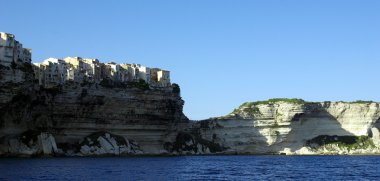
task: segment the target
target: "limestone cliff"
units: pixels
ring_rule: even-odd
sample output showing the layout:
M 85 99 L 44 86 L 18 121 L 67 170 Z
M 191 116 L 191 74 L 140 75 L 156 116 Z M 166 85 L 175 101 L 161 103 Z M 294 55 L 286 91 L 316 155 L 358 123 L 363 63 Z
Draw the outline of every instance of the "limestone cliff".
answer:
M 178 87 L 152 88 L 130 84 L 104 85 L 93 83 L 80 83 L 69 82 L 60 86 L 49 88 L 40 87 L 34 80 L 30 66 L 25 64 L 12 67 L 1 67 L 0 96 L 0 156 L 63 155 L 72 156 L 164 154 L 176 155 L 191 154 L 351 154 L 380 154 L 380 107 L 379 103 L 362 101 L 352 102 L 308 102 L 298 99 L 275 99 L 244 104 L 227 116 L 200 121 L 189 121 L 182 112 L 184 102 L 180 96 Z
M 193 124 L 193 129 L 199 129 L 201 137 L 227 148 L 222 153 L 255 154 L 373 154 L 380 153 L 379 147 L 379 133 L 378 129 L 380 120 L 380 112 L 379 103 L 361 101 L 348 103 L 346 102 L 332 102 L 310 103 L 297 99 L 271 99 L 273 100 L 250 103 L 246 103 L 241 106 L 232 113 L 224 117 L 207 120 Z
M 50 88 L 44 88 L 33 82 L 32 73 L 21 70 L 17 67 L 6 67 L 2 73 L 3 78 L 0 82 L 0 155 L 36 155 L 40 154 L 77 155 L 128 154 L 156 154 L 167 153 L 163 145 L 167 142 L 175 140 L 175 134 L 169 134 L 182 125 L 187 125 L 189 121 L 183 114 L 182 109 L 184 102 L 177 91 L 173 91 L 173 87 L 157 88 L 151 88 L 128 85 L 103 86 L 95 83 L 67 83 L 61 86 Z M 23 71 L 22 77 L 19 76 L 18 71 Z

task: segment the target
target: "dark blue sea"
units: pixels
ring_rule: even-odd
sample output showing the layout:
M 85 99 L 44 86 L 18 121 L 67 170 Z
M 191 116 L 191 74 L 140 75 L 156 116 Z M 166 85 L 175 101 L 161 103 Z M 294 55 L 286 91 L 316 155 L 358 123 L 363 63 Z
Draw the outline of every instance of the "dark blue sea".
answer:
M 119 158 L 115 157 L 101 158 L 4 158 L 0 159 L 0 180 L 113 180 L 380 180 L 380 156 L 185 156 L 183 157 L 129 157 Z

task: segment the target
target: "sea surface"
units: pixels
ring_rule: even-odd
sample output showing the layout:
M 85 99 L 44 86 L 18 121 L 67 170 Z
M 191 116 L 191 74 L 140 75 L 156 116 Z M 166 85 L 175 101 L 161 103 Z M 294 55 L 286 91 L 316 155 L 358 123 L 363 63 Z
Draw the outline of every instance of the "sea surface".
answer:
M 380 156 L 185 156 L 183 157 L 115 157 L 93 158 L 0 158 L 0 180 L 113 180 L 380 180 Z

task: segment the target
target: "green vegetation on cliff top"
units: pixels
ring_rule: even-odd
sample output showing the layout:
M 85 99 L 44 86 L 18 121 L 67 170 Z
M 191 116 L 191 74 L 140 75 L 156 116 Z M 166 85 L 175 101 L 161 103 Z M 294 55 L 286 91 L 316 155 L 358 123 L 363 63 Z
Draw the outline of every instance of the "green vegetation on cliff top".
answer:
M 307 102 L 302 99 L 292 98 L 272 98 L 274 99 L 270 99 L 262 101 L 251 102 L 247 102 L 241 105 L 240 108 L 245 107 L 250 107 L 254 105 L 267 104 L 269 104 L 279 102 L 283 102 L 295 104 L 303 104 Z
M 254 106 L 264 104 L 270 104 L 278 102 L 283 102 L 295 104 L 302 104 L 306 103 L 303 99 L 291 98 L 293 99 L 287 98 L 272 98 L 274 99 L 269 99 L 264 101 L 248 102 L 243 103 L 240 107 L 236 109 L 230 114 L 235 114 L 239 112 L 239 110 L 240 110 L 244 109 L 250 112 L 255 113 L 259 112 L 258 108 L 252 108 L 252 106 Z M 250 108 L 249 109 L 245 109 L 246 108 Z
M 279 102 L 283 102 L 293 104 L 299 104 L 314 103 L 318 103 L 316 102 L 309 102 L 302 99 L 294 98 L 272 98 L 274 99 L 270 99 L 262 101 L 250 102 L 246 102 L 241 105 L 231 113 L 229 114 L 236 114 L 241 110 L 254 114 L 259 112 L 258 108 L 252 106 L 254 106 L 266 104 L 271 104 Z M 373 101 L 357 100 L 355 101 L 350 102 L 340 101 L 336 101 L 338 102 L 356 104 L 364 104 L 377 103 Z M 327 101 L 325 102 L 329 102 L 331 101 Z
M 356 101 L 349 102 L 347 103 L 360 104 L 364 104 L 373 103 L 377 103 L 373 101 L 360 100 L 356 100 Z
M 296 104 L 314 103 L 317 103 L 315 102 L 309 102 L 302 99 L 294 98 L 272 98 L 274 99 L 263 100 L 265 101 L 247 102 L 243 103 L 239 108 L 250 107 L 255 105 L 266 104 L 270 104 L 278 102 L 282 102 Z M 356 104 L 361 104 L 376 103 L 375 101 L 365 100 L 357 100 L 355 101 L 348 102 L 344 101 L 336 101 L 339 102 Z M 332 102 L 330 101 L 325 101 L 328 102 Z

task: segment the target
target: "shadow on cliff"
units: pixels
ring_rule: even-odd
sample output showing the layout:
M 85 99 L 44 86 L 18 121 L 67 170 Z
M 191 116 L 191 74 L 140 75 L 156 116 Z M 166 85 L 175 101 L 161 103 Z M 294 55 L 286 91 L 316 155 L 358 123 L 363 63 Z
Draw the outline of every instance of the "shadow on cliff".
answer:
M 380 118 L 378 119 L 377 120 L 374 125 L 374 127 L 377 127 L 375 128 L 380 129 Z
M 304 112 L 296 114 L 292 119 L 290 125 L 278 125 L 259 127 L 254 125 L 255 120 L 251 119 L 247 120 L 237 117 L 225 119 L 211 119 L 202 121 L 194 122 L 192 129 L 198 131 L 202 138 L 210 141 L 214 143 L 218 143 L 227 149 L 236 150 L 239 154 L 246 153 L 254 153 L 258 154 L 263 153 L 267 154 L 280 152 L 287 148 L 294 152 L 306 146 L 319 146 L 330 143 L 337 142 L 348 145 L 356 143 L 360 138 L 352 133 L 344 129 L 336 117 L 330 114 L 325 108 L 329 107 L 328 103 L 324 104 L 315 103 L 315 104 L 310 103 L 305 105 Z M 287 129 L 292 128 L 288 134 L 280 134 L 281 130 Z M 380 126 L 380 119 L 377 124 Z M 263 129 L 270 129 L 269 131 Z
M 35 93 L 33 90 L 29 92 L 21 92 L 17 94 L 8 102 L 4 106 L 0 108 L 1 115 L 0 116 L 0 133 L 2 129 L 12 129 L 15 131 L 14 134 L 18 134 L 29 129 L 36 129 L 45 130 L 52 126 L 48 121 L 47 123 L 45 116 L 41 113 L 42 111 L 49 112 L 48 108 L 45 102 L 45 97 Z
M 323 143 L 328 144 L 330 139 L 335 139 L 335 141 L 341 141 L 346 144 L 351 144 L 353 139 L 355 141 L 357 136 L 350 132 L 344 129 L 341 124 L 337 119 L 337 118 L 330 114 L 326 109 L 329 105 L 322 105 L 318 103 L 314 104 L 305 104 L 305 113 L 300 113 L 295 115 L 291 121 L 291 130 L 285 140 L 277 145 L 275 145 L 277 149 L 282 150 L 285 148 L 290 148 L 292 152 L 298 150 L 305 146 L 310 146 L 311 143 Z
M 231 117 L 227 118 L 225 117 L 221 119 L 217 118 L 213 118 L 205 120 L 197 121 L 192 121 L 192 124 L 188 131 L 198 135 L 203 139 L 218 145 L 221 149 L 217 152 L 225 152 L 229 154 L 241 154 L 264 153 L 268 153 L 261 148 L 267 146 L 267 141 L 264 135 L 260 134 L 259 129 L 256 128 L 254 124 L 254 120 L 250 119 L 245 119 L 238 117 Z

